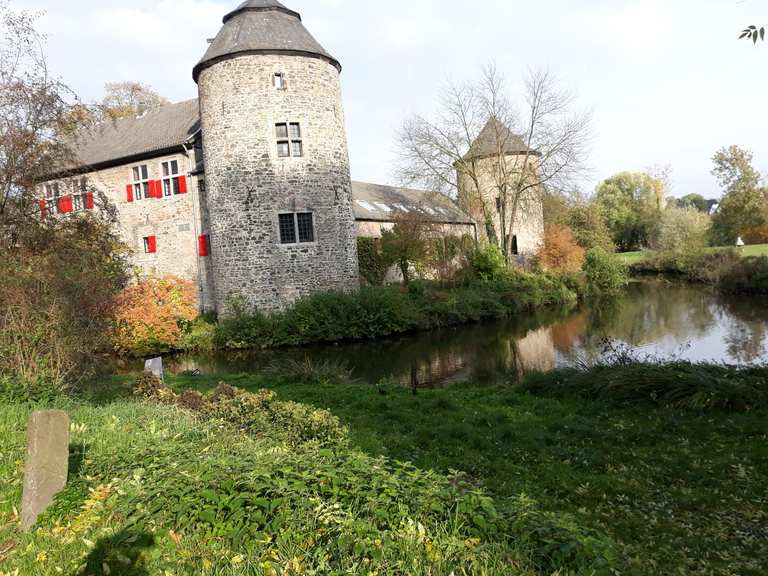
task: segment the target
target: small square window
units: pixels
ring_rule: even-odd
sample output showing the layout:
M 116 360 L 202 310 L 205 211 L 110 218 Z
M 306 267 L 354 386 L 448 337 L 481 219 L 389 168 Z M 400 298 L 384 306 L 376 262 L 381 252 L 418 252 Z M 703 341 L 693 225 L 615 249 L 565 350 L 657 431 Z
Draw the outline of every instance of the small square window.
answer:
M 295 157 L 299 157 L 303 156 L 303 151 L 302 142 L 300 141 L 295 141 L 291 142 L 291 151 L 293 156 Z
M 297 217 L 298 235 L 300 243 L 310 243 L 315 241 L 314 235 L 313 218 L 312 213 L 297 213 Z
M 293 139 L 300 139 L 301 137 L 301 132 L 299 123 L 291 123 L 290 126 L 290 138 Z
M 280 124 L 276 124 L 276 134 L 278 139 L 287 139 L 288 137 L 288 125 L 284 123 Z
M 290 157 L 290 149 L 288 141 L 279 141 L 277 145 L 278 147 L 278 157 Z
M 297 240 L 295 221 L 295 214 L 279 214 L 279 222 L 280 240 L 281 244 L 295 244 Z

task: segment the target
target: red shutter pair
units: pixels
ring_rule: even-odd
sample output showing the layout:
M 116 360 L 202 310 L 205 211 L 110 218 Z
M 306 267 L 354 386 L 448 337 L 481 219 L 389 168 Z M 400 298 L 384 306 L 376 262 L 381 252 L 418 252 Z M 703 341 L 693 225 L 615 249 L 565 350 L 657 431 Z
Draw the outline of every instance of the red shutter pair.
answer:
M 208 235 L 200 235 L 198 238 L 198 244 L 199 244 L 198 248 L 200 257 L 208 257 L 210 253 L 210 243 Z
M 162 181 L 158 180 L 159 181 L 149 181 L 149 191 L 148 193 L 150 198 L 161 199 L 163 198 L 163 190 Z

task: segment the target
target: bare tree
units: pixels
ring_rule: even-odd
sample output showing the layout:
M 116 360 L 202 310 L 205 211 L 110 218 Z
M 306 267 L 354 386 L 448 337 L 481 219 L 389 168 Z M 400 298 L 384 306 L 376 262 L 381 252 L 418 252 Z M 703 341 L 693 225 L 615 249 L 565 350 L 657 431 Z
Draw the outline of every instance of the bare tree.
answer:
M 432 120 L 418 115 L 406 119 L 398 134 L 399 177 L 405 184 L 419 185 L 459 199 L 464 207 L 481 218 L 487 240 L 499 246 L 509 262 L 513 251 L 513 227 L 529 208 L 541 205 L 541 195 L 544 190 L 571 191 L 574 184 L 584 173 L 588 148 L 591 138 L 591 112 L 574 111 L 575 99 L 570 92 L 559 90 L 554 78 L 546 71 L 531 72 L 526 80 L 524 106 L 516 107 L 510 97 L 503 76 L 490 64 L 477 84 L 462 85 L 450 84 L 442 93 L 437 113 Z
M 95 105 L 101 119 L 112 121 L 128 117 L 138 116 L 154 108 L 169 104 L 168 100 L 155 91 L 148 85 L 132 81 L 109 83 L 105 84 L 105 95 L 101 102 Z

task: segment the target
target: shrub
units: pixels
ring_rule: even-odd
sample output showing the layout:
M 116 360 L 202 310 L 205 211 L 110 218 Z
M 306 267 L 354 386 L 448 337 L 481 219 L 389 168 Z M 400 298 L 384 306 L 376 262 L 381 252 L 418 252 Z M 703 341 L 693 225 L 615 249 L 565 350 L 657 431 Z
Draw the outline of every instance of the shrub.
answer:
M 118 298 L 118 303 L 112 335 L 113 344 L 118 352 L 140 356 L 170 351 L 180 347 L 183 333 L 197 316 L 197 291 L 194 283 L 172 276 L 161 278 L 150 277 L 124 289 Z
M 472 274 L 476 277 L 482 280 L 492 280 L 501 277 L 505 272 L 507 268 L 506 262 L 503 254 L 498 246 L 492 244 L 488 244 L 483 246 L 476 246 L 474 250 L 469 253 L 469 262 Z
M 709 244 L 709 237 L 711 225 L 711 220 L 709 216 L 693 208 L 681 208 L 672 206 L 666 209 L 662 214 L 653 246 L 658 253 L 657 257 L 663 262 L 665 267 L 686 271 L 695 268 L 700 260 Z
M 275 361 L 264 371 L 264 375 L 272 382 L 298 383 L 310 385 L 347 384 L 353 382 L 352 371 L 345 362 L 331 360 L 315 361 L 307 357 L 302 360 Z
M 743 293 L 768 294 L 768 257 L 759 257 L 741 258 L 735 265 L 731 265 L 721 272 L 719 279 L 719 287 L 722 291 L 730 293 Z
M 601 206 L 596 201 L 588 204 L 576 206 L 569 210 L 567 217 L 567 223 L 577 243 L 585 250 L 593 248 L 601 248 L 610 253 L 615 252 L 615 247 L 610 230 L 605 220 Z
M 743 239 L 745 243 L 749 245 L 756 244 L 768 244 L 768 225 L 761 225 L 759 226 L 755 226 L 748 229 L 744 232 Z
M 572 232 L 569 228 L 561 225 L 552 224 L 545 227 L 544 236 L 544 243 L 537 253 L 538 260 L 545 270 L 556 272 L 575 273 L 581 269 L 585 259 L 585 250 L 577 244 Z
M 107 334 L 116 296 L 126 279 L 125 250 L 109 223 L 89 214 L 75 218 L 34 220 L 12 230 L 0 229 L 0 363 L 0 375 L 6 375 L 19 386 L 28 385 L 39 390 L 41 386 L 50 386 L 52 393 L 81 381 L 93 365 L 95 350 L 108 346 Z
M 593 248 L 587 252 L 584 268 L 587 280 L 587 288 L 590 293 L 597 295 L 613 295 L 619 292 L 626 284 L 628 280 L 628 275 L 626 266 L 616 257 L 599 248 Z
M 381 244 L 384 262 L 390 262 L 397 265 L 403 277 L 403 282 L 407 285 L 411 279 L 411 267 L 420 267 L 426 264 L 428 257 L 428 241 L 432 228 L 431 223 L 415 213 L 401 214 L 395 217 L 395 224 L 391 230 L 385 230 L 382 235 Z
M 187 351 L 206 352 L 214 350 L 215 346 L 216 326 L 216 322 L 207 317 L 202 316 L 188 324 L 181 334 L 176 348 L 180 350 Z
M 361 277 L 368 285 L 375 286 L 379 286 L 383 285 L 386 275 L 393 262 L 382 253 L 381 239 L 365 237 L 359 237 L 357 241 L 358 249 L 359 268 Z

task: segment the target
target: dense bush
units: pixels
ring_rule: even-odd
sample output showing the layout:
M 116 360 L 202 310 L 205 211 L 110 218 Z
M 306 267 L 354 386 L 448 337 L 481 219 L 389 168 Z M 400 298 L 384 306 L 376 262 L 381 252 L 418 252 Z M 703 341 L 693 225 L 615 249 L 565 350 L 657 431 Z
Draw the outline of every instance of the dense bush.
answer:
M 112 333 L 112 339 L 115 349 L 120 352 L 140 356 L 164 352 L 180 348 L 183 335 L 197 315 L 197 288 L 192 282 L 171 276 L 160 278 L 150 277 L 125 288 L 119 296 Z
M 41 392 L 42 387 L 51 386 L 50 392 L 61 390 L 83 378 L 93 363 L 94 351 L 107 345 L 106 335 L 114 306 L 115 296 L 125 282 L 124 248 L 108 223 L 89 215 L 82 217 L 62 220 L 48 219 L 33 221 L 12 230 L 0 230 L 0 363 L 0 374 L 15 382 L 14 386 L 30 386 Z
M 519 312 L 544 306 L 573 305 L 579 298 L 579 284 L 570 277 L 551 277 L 546 275 L 520 272 L 497 273 L 493 281 L 475 281 L 446 289 L 429 282 L 413 282 L 407 290 L 399 286 L 385 287 L 366 287 L 355 293 L 321 293 L 304 298 L 285 311 L 267 316 L 257 311 L 253 313 L 238 303 L 230 307 L 230 315 L 220 321 L 216 329 L 215 344 L 221 349 L 249 349 L 348 340 L 372 339 L 419 330 L 491 319 L 504 318 Z
M 615 256 L 606 252 L 599 248 L 595 248 L 588 251 L 584 265 L 584 270 L 587 280 L 587 285 L 588 289 L 592 294 L 599 295 L 612 295 L 617 293 L 626 285 L 628 278 L 628 274 L 626 266 Z
M 708 246 L 711 224 L 711 220 L 708 215 L 692 208 L 669 207 L 663 212 L 654 238 L 653 247 L 657 251 L 656 257 L 666 266 L 682 270 L 692 270 L 698 265 Z
M 728 267 L 720 274 L 718 287 L 725 292 L 732 293 L 743 293 L 768 294 L 768 257 L 741 258 L 736 265 L 732 265 Z
M 664 364 L 644 361 L 610 362 L 585 370 L 567 369 L 529 377 L 524 384 L 527 390 L 536 394 L 559 396 L 569 396 L 629 403 L 648 402 L 667 407 L 691 410 L 709 410 L 746 411 L 768 405 L 768 371 L 764 368 L 738 368 L 726 366 L 681 362 Z
M 387 273 L 393 263 L 390 259 L 385 256 L 382 250 L 380 238 L 359 237 L 357 241 L 358 251 L 359 269 L 361 277 L 368 285 L 375 286 L 379 286 L 383 285 Z
M 468 255 L 470 267 L 473 275 L 482 280 L 493 280 L 504 275 L 507 270 L 507 266 L 504 255 L 498 246 L 491 244 L 485 245 L 477 245 Z
M 568 227 L 553 224 L 545 226 L 544 237 L 544 242 L 537 254 L 538 261 L 545 270 L 556 272 L 575 273 L 580 271 L 585 260 L 585 251 L 576 241 L 572 232 Z

